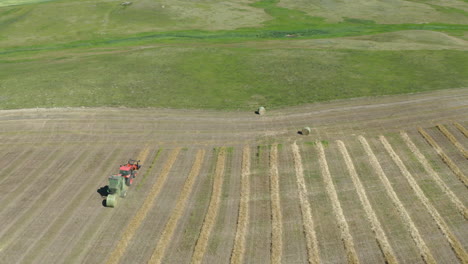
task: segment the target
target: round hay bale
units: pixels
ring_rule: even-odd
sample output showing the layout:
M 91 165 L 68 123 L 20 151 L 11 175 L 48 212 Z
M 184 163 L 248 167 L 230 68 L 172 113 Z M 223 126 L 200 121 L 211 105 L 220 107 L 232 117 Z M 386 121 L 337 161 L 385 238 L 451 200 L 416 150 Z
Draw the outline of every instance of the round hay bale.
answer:
M 301 131 L 302 135 L 308 135 L 312 132 L 311 131 L 310 127 L 303 127 Z
M 264 115 L 266 112 L 265 108 L 262 106 L 258 108 L 257 113 L 260 115 Z

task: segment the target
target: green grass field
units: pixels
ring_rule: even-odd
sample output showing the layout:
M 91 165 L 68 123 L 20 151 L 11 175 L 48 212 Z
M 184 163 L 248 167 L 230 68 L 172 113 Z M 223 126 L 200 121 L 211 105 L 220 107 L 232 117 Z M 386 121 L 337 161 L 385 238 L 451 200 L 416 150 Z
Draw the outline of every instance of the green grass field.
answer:
M 451 1 L 450 5 L 434 7 L 434 1 L 411 1 L 417 6 L 422 6 L 420 14 L 416 8 L 403 9 L 413 20 L 400 22 L 367 19 L 365 10 L 358 9 L 358 2 L 354 3 L 355 17 L 348 7 L 328 0 L 337 10 L 332 16 L 327 13 L 331 6 L 288 1 L 158 1 L 142 0 L 125 7 L 118 2 L 65 0 L 25 4 L 19 1 L 6 1 L 13 6 L 0 5 L 0 109 L 43 107 L 85 106 L 163 107 L 180 108 L 250 109 L 261 104 L 271 108 L 338 99 L 414 92 L 463 87 L 468 87 L 467 18 L 468 3 L 461 1 Z M 428 16 L 427 7 L 438 15 Z M 391 17 L 391 10 L 381 16 Z M 371 11 L 379 6 L 369 5 Z M 455 13 L 459 19 L 452 21 Z

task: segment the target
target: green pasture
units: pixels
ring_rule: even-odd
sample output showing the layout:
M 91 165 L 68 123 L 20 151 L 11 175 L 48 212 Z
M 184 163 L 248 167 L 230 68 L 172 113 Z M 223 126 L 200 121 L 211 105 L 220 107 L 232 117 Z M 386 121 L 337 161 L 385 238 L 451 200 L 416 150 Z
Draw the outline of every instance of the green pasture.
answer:
M 467 23 L 450 23 L 449 16 L 468 17 L 462 6 L 468 6 L 463 0 L 456 6 L 442 6 L 427 1 L 426 6 L 437 5 L 433 9 L 442 19 L 426 23 L 379 23 L 360 14 L 354 17 L 343 11 L 347 16 L 334 21 L 324 13 L 323 18 L 313 7 L 300 9 L 292 1 L 237 1 L 139 0 L 128 6 L 121 6 L 119 1 L 90 1 L 64 0 L 18 5 L 22 1 L 16 0 L 17 5 L 0 7 L 0 109 L 45 107 L 86 106 L 165 107 L 176 108 L 249 109 L 262 105 L 273 108 L 337 99 L 417 92 L 451 88 L 468 87 L 468 56 L 464 44 L 468 30 Z M 313 39 L 334 39 L 354 36 L 375 36 L 375 41 L 388 43 L 389 49 L 371 50 L 342 46 L 338 48 L 315 48 L 302 41 Z M 392 43 L 398 35 L 385 35 L 381 33 L 399 32 L 409 30 L 420 30 L 443 33 L 443 42 L 440 34 L 426 34 L 423 42 L 435 45 L 430 48 L 393 50 Z M 418 43 L 418 39 L 410 36 L 396 42 Z M 426 1 L 411 1 L 421 5 Z

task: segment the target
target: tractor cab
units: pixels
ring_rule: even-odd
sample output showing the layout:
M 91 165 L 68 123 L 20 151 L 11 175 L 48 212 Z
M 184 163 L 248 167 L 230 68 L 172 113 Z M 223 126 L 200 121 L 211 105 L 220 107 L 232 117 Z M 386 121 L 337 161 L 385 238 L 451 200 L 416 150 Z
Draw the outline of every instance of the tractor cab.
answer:
M 132 171 L 131 168 L 126 165 L 120 167 L 120 172 L 119 172 L 123 177 L 128 178 L 131 174 Z

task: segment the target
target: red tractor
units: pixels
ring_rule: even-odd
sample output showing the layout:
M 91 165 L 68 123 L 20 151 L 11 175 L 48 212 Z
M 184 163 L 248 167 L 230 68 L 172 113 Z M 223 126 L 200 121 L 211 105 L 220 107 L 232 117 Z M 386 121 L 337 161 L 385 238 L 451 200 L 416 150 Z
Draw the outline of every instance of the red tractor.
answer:
M 133 182 L 133 180 L 136 176 L 137 175 L 137 171 L 140 169 L 141 165 L 139 165 L 140 160 L 136 161 L 136 160 L 131 159 L 126 163 L 128 164 L 122 165 L 120 166 L 120 170 L 119 174 L 121 174 L 121 176 L 125 178 L 125 183 L 127 186 L 131 186 Z
M 132 185 L 134 179 L 137 174 L 137 172 L 140 168 L 139 161 L 129 160 L 126 165 L 121 165 L 120 168 L 119 174 L 113 175 L 109 177 L 109 184 L 107 190 L 108 194 L 106 200 L 106 206 L 111 207 L 115 207 L 117 202 L 117 196 L 120 196 L 121 198 L 125 198 L 127 194 L 128 187 Z

